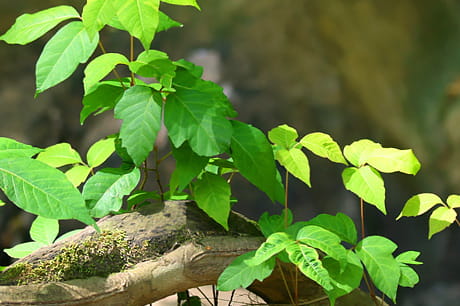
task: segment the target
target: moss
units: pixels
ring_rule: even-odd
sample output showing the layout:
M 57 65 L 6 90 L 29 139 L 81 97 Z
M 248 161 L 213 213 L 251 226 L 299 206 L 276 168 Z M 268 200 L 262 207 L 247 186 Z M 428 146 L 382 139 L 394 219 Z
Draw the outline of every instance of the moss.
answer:
M 182 245 L 184 242 L 200 238 L 202 235 L 198 233 L 192 233 L 185 229 L 181 229 L 168 235 L 154 238 L 150 240 L 145 240 L 139 245 L 131 245 L 127 239 L 125 231 L 105 231 L 98 235 L 92 236 L 87 238 L 81 242 L 70 244 L 62 248 L 59 254 L 51 259 L 32 264 L 28 263 L 19 263 L 13 265 L 0 274 L 0 285 L 20 285 L 62 281 L 74 279 L 84 279 L 93 276 L 106 276 L 112 273 L 122 271 L 130 267 L 139 262 L 155 258 Z

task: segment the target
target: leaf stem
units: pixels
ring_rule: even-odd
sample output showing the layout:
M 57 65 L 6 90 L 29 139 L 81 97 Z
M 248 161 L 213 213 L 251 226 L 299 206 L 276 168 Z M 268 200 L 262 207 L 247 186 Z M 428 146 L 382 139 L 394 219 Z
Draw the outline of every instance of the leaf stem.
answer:
M 284 212 L 285 210 L 284 219 L 284 226 L 286 229 L 289 225 L 288 218 L 288 197 L 289 175 L 289 171 L 286 170 L 285 179 L 285 197 L 284 201 L 285 203 L 285 207 Z
M 280 271 L 285 288 L 289 296 L 290 300 L 292 304 L 292 305 L 296 305 L 294 300 L 290 291 L 289 284 L 288 286 L 287 281 L 285 275 L 281 266 L 281 263 L 278 263 L 278 267 L 280 270 Z
M 154 146 L 155 161 L 156 165 L 154 171 L 156 175 L 156 179 L 160 192 L 160 197 L 162 202 L 164 202 L 164 190 L 161 181 L 160 177 L 160 173 L 158 169 L 159 168 L 160 160 L 156 157 L 158 157 L 158 147 L 156 146 Z
M 134 60 L 134 38 L 131 34 L 130 39 L 130 62 L 133 62 Z M 134 86 L 134 72 L 131 72 L 131 86 Z
M 456 217 L 455 221 L 458 226 L 460 226 L 460 222 Z
M 142 180 L 142 181 L 139 188 L 141 190 L 143 190 L 147 181 L 148 177 L 148 173 L 149 169 L 148 170 L 147 160 L 144 161 L 143 175 L 144 173 Z
M 115 76 L 119 81 L 123 89 L 126 90 L 126 88 L 122 80 L 122 78 L 116 69 L 115 67 L 113 70 L 112 70 Z M 101 40 L 99 40 L 98 44 L 100 49 L 103 54 L 105 54 L 107 53 L 105 48 Z
M 365 237 L 365 232 L 364 215 L 364 202 L 362 198 L 360 198 L 360 208 L 361 226 L 361 238 L 364 239 Z

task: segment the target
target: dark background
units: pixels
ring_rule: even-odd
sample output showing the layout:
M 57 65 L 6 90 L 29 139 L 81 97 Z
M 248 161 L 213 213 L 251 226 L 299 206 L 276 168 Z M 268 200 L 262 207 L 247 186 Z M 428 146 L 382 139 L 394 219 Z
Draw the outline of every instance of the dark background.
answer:
M 459 229 L 455 225 L 427 240 L 428 216 L 395 220 L 406 200 L 416 193 L 433 192 L 446 199 L 449 194 L 460 193 L 460 102 L 460 0 L 407 0 L 403 1 L 349 0 L 224 1 L 201 0 L 202 13 L 190 8 L 164 7 L 169 14 L 186 25 L 181 29 L 173 29 L 158 35 L 153 47 L 168 52 L 173 59 L 186 58 L 205 66 L 206 76 L 222 85 L 240 114 L 238 119 L 253 124 L 266 132 L 277 125 L 285 123 L 295 127 L 301 136 L 312 131 L 328 132 L 343 146 L 361 138 L 369 138 L 387 147 L 412 148 L 422 163 L 422 170 L 415 177 L 399 174 L 385 175 L 388 216 L 384 216 L 371 206 L 366 207 L 368 235 L 379 234 L 389 237 L 401 247 L 396 251 L 419 250 L 424 265 L 415 267 L 422 277 L 417 289 L 401 289 L 399 305 L 455 305 L 460 299 Z M 88 120 L 84 127 L 78 123 L 83 89 L 81 83 L 83 65 L 70 80 L 34 98 L 34 64 L 51 34 L 27 46 L 0 44 L 0 135 L 41 147 L 67 141 L 83 153 L 95 141 L 116 131 L 119 125 L 108 112 Z M 359 204 L 356 197 L 344 189 L 339 175 L 343 168 L 310 155 L 313 189 L 309 188 L 294 179 L 290 181 L 290 206 L 299 220 L 305 220 L 319 213 L 345 212 L 358 221 Z M 28 229 L 33 217 L 8 204 L 0 209 L 0 250 L 28 239 Z M 279 211 L 280 207 L 271 203 L 267 197 L 242 180 L 235 180 L 232 193 L 239 199 L 236 209 L 256 219 L 264 210 Z M 83 1 L 3 1 L 0 5 L 0 33 L 4 33 L 18 15 L 65 3 L 81 9 Z M 107 30 L 101 37 L 107 49 L 117 52 L 125 52 L 130 38 L 125 34 Z M 162 169 L 164 182 L 175 165 L 167 162 Z M 7 256 L 2 252 L 2 264 L 8 264 Z M 65 223 L 65 227 L 73 227 L 75 223 Z

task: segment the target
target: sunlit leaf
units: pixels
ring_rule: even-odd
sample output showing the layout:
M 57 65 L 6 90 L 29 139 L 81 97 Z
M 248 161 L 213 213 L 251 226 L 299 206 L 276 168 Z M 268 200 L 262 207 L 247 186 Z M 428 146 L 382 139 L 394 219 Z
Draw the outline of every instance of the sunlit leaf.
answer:
M 39 153 L 36 159 L 53 167 L 57 168 L 66 165 L 82 163 L 81 157 L 76 150 L 71 147 L 69 143 L 60 143 L 47 148 L 43 151 Z
M 80 193 L 71 183 L 62 172 L 37 160 L 22 157 L 16 158 L 0 159 L 0 187 L 9 199 L 22 209 L 28 212 L 48 218 L 53 219 L 76 219 L 88 224 L 94 224 L 94 220 L 90 217 L 83 198 Z
M 185 5 L 192 6 L 200 10 L 200 8 L 197 2 L 197 0 L 161 0 L 161 2 L 163 2 L 176 5 Z
M 115 109 L 115 118 L 123 120 L 120 131 L 120 137 L 122 141 L 122 145 L 126 148 L 128 153 L 138 167 L 148 156 L 153 149 L 158 133 L 161 127 L 161 115 L 162 111 L 161 104 L 161 97 L 159 93 L 155 93 L 148 87 L 136 85 L 125 91 L 123 97 L 117 102 Z
M 442 206 L 435 209 L 430 216 L 429 221 L 429 231 L 428 238 L 430 239 L 435 234 L 443 230 L 449 226 L 456 220 L 457 214 L 455 210 Z
M 281 165 L 285 167 L 287 171 L 310 187 L 311 187 L 310 178 L 310 168 L 308 159 L 304 153 L 300 149 L 296 148 L 292 148 L 288 150 L 284 149 L 280 149 L 275 151 L 275 158 Z
M 401 273 L 399 264 L 392 254 L 398 246 L 389 239 L 379 236 L 368 236 L 358 243 L 356 247 L 356 253 L 363 262 L 375 286 L 389 297 L 395 302 L 397 289 L 399 282 Z
M 250 125 L 236 121 L 232 121 L 233 127 L 233 132 L 231 146 L 232 155 L 234 162 L 241 174 L 253 184 L 268 195 L 272 201 L 284 202 L 284 189 L 281 183 L 277 178 L 277 171 L 273 154 L 272 148 L 264 134 L 258 129 Z
M 181 27 L 183 26 L 181 23 L 174 20 L 164 13 L 160 11 L 159 12 L 159 22 L 158 27 L 156 31 L 158 32 L 165 31 L 171 28 L 176 27 Z
M 230 204 L 230 199 L 231 193 L 230 186 L 224 178 L 220 176 L 206 172 L 193 185 L 193 193 L 197 204 L 199 208 L 206 212 L 207 215 L 228 230 L 228 219 L 231 207 Z
M 447 205 L 451 208 L 459 208 L 460 206 L 460 195 L 459 195 L 451 194 L 453 195 L 449 195 L 449 197 L 447 199 Z
M 89 149 L 87 153 L 87 161 L 89 165 L 94 168 L 102 164 L 114 153 L 115 149 L 115 138 L 111 137 L 112 138 L 103 139 L 98 141 L 92 145 Z
M 58 220 L 54 219 L 50 219 L 39 216 L 33 221 L 30 230 L 30 236 L 34 241 L 39 242 L 45 245 L 49 245 L 53 243 L 57 236 L 59 232 L 59 225 Z
M 106 76 L 119 64 L 123 64 L 128 65 L 129 61 L 124 55 L 117 53 L 106 53 L 97 57 L 90 62 L 86 67 L 84 71 L 85 76 L 83 80 L 84 87 L 85 93 L 90 92 L 90 89 L 102 79 Z
M 379 144 L 367 139 L 361 139 L 363 140 L 356 141 L 351 144 L 344 147 L 344 155 L 348 161 L 352 164 L 357 167 L 363 166 L 370 155 L 376 149 L 383 147 Z
M 337 260 L 341 262 L 345 262 L 347 255 L 346 249 L 341 245 L 341 239 L 335 234 L 328 230 L 318 226 L 314 225 L 309 225 L 302 228 L 298 233 L 296 239 L 297 240 L 312 247 L 319 249 L 328 255 Z
M 92 169 L 85 165 L 74 165 L 74 166 L 65 172 L 65 174 L 68 180 L 76 187 L 77 187 L 86 180 L 89 175 Z
M 62 5 L 37 12 L 33 14 L 24 14 L 17 18 L 15 24 L 4 34 L 0 38 L 0 39 L 10 44 L 19 44 L 23 45 L 31 42 L 37 39 L 63 21 L 73 18 L 79 18 L 79 14 L 72 6 Z
M 265 261 L 259 265 L 253 266 L 246 265 L 246 260 L 251 259 L 254 255 L 256 251 L 252 251 L 237 257 L 221 274 L 217 282 L 217 290 L 224 291 L 228 291 L 240 288 L 246 288 L 252 284 L 256 280 L 262 281 L 271 274 L 275 266 L 275 258 Z
M 79 64 L 87 61 L 94 51 L 97 45 L 99 39 L 98 34 L 90 36 L 81 21 L 75 21 L 66 25 L 57 32 L 46 44 L 37 62 L 36 71 L 36 94 L 56 85 L 68 78 L 76 69 Z
M 38 242 L 32 241 L 34 242 L 29 242 L 23 243 L 16 245 L 12 248 L 4 249 L 3 251 L 13 258 L 22 258 L 30 254 L 36 250 L 44 246 L 45 246 L 45 244 Z
M 285 149 L 289 149 L 295 145 L 297 141 L 295 141 L 298 137 L 297 131 L 293 128 L 285 124 L 284 124 L 270 130 L 268 134 L 268 138 L 269 138 L 271 142 Z
M 365 162 L 382 172 L 386 172 L 389 173 L 398 171 L 403 173 L 415 175 L 419 170 L 421 166 L 420 163 L 414 154 L 412 150 L 401 150 L 393 148 L 378 148 L 373 150 L 365 160 Z
M 439 204 L 443 204 L 443 202 L 437 195 L 430 193 L 422 193 L 413 196 L 406 202 L 400 214 L 397 218 L 405 217 L 418 216 L 425 213 L 430 209 Z
M 383 213 L 386 214 L 385 199 L 385 189 L 383 180 L 380 174 L 376 170 L 369 166 L 364 166 L 360 168 L 348 167 L 342 173 L 342 177 L 345 188 L 350 191 L 356 194 L 366 202 L 375 206 Z
M 83 23 L 90 33 L 94 33 L 99 31 L 107 24 L 111 21 L 116 14 L 117 11 L 113 5 L 114 0 L 87 0 L 87 2 L 83 8 L 82 17 Z
M 411 264 L 418 265 L 423 263 L 421 262 L 416 260 L 420 254 L 420 252 L 414 251 L 407 251 L 400 254 L 395 258 L 398 262 L 406 264 Z
M 413 288 L 419 281 L 419 277 L 415 270 L 411 267 L 410 267 L 405 264 L 400 263 L 400 273 L 401 273 L 399 282 L 399 286 L 404 287 L 408 287 Z
M 334 162 L 343 164 L 348 165 L 347 161 L 346 161 L 338 144 L 334 141 L 330 135 L 324 133 L 318 132 L 308 134 L 301 139 L 300 142 L 303 146 L 315 154 L 321 157 L 326 158 Z

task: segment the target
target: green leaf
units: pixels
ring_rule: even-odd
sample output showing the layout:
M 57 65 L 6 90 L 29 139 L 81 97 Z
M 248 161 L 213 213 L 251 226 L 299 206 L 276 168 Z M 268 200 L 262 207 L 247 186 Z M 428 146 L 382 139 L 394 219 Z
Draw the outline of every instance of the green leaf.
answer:
M 30 230 L 30 236 L 34 241 L 39 242 L 45 245 L 49 245 L 53 243 L 57 236 L 59 232 L 59 225 L 58 220 L 54 219 L 50 219 L 39 216 L 33 221 Z
M 127 31 L 133 36 L 139 39 L 146 50 L 150 49 L 150 46 L 156 32 L 159 22 L 159 4 L 160 0 L 125 0 L 122 6 L 118 8 L 117 15 L 120 22 Z
M 71 231 L 70 231 L 62 235 L 55 240 L 55 242 L 58 242 L 74 235 L 82 231 L 84 229 L 76 229 Z
M 414 251 L 407 251 L 400 254 L 395 258 L 398 262 L 406 264 L 413 264 L 418 265 L 423 263 L 416 260 L 420 254 L 420 252 Z
M 236 166 L 239 170 L 241 174 L 253 184 L 268 195 L 272 201 L 284 202 L 284 188 L 281 183 L 277 178 L 277 171 L 272 148 L 264 134 L 258 129 L 250 125 L 237 121 L 232 121 L 233 127 L 233 132 L 231 144 L 231 150 L 233 159 Z
M 292 222 L 293 218 L 292 212 L 288 209 L 287 224 L 285 216 L 286 210 L 283 210 L 282 215 L 269 215 L 268 212 L 264 212 L 259 219 L 258 223 L 260 228 L 262 232 L 265 237 L 269 237 L 271 234 L 284 231 Z
M 393 256 L 392 254 L 398 246 L 389 239 L 379 236 L 368 236 L 358 243 L 356 247 L 356 253 L 363 262 L 370 276 L 376 287 L 389 297 L 395 302 L 397 289 L 401 273 L 399 264 Z
M 23 243 L 16 245 L 12 248 L 4 249 L 3 251 L 13 258 L 22 258 L 30 254 L 36 250 L 44 246 L 46 246 L 45 245 L 39 242 L 29 242 Z
M 348 165 L 347 161 L 346 161 L 338 144 L 334 141 L 330 135 L 324 133 L 318 132 L 308 134 L 300 140 L 301 145 L 320 157 L 326 158 L 334 162 L 343 164 Z
M 115 118 L 123 120 L 120 131 L 120 137 L 122 141 L 122 145 L 126 148 L 128 153 L 132 158 L 137 167 L 148 157 L 154 146 L 157 135 L 161 127 L 161 116 L 162 110 L 159 104 L 162 101 L 159 93 L 153 93 L 149 87 L 137 85 L 127 89 L 115 108 Z
M 370 153 L 365 160 L 365 162 L 380 171 L 388 173 L 395 172 L 400 172 L 415 175 L 419 170 L 421 166 L 419 161 L 415 156 L 412 150 L 401 150 L 393 148 L 377 148 Z
M 296 130 L 288 125 L 284 124 L 270 130 L 268 134 L 268 138 L 269 138 L 271 142 L 283 148 L 284 149 L 289 149 L 293 147 L 296 143 L 296 139 L 298 138 L 298 134 Z
M 303 244 L 294 243 L 286 247 L 286 250 L 292 263 L 296 265 L 303 274 L 312 280 L 316 282 L 326 290 L 332 290 L 333 288 L 329 274 L 327 270 L 323 266 L 318 253 L 315 249 Z
M 339 297 L 348 294 L 359 286 L 361 282 L 363 274 L 363 268 L 359 259 L 357 255 L 348 249 L 347 254 L 347 263 L 344 270 L 342 264 L 329 256 L 324 257 L 322 261 L 324 268 L 328 271 L 333 289 L 331 290 L 327 290 L 326 292 L 331 302 L 331 305 L 334 305 L 335 300 Z
M 456 220 L 457 214 L 455 210 L 442 206 L 435 209 L 430 216 L 429 221 L 429 233 L 428 238 L 430 239 L 435 234 L 443 230 L 449 226 Z
M 113 4 L 114 0 L 88 0 L 85 6 L 83 7 L 82 18 L 83 23 L 88 30 L 88 32 L 93 34 L 99 31 L 107 24 L 113 19 L 117 12 Z
M 237 257 L 221 274 L 217 282 L 217 290 L 222 291 L 228 291 L 240 288 L 246 288 L 252 284 L 256 280 L 262 281 L 269 276 L 270 276 L 275 266 L 275 258 L 265 261 L 259 265 L 253 266 L 246 265 L 246 261 L 254 257 L 255 251 L 251 251 Z
M 297 235 L 296 240 L 315 248 L 319 249 L 328 255 L 337 260 L 341 262 L 346 262 L 347 253 L 345 248 L 341 244 L 341 239 L 335 234 L 328 230 L 318 226 L 314 225 L 307 225 L 300 230 Z
M 310 187 L 311 187 L 310 178 L 310 168 L 308 159 L 304 153 L 300 149 L 296 148 L 292 148 L 288 150 L 282 149 L 276 150 L 275 155 L 276 160 L 283 166 L 285 167 L 287 171 L 302 181 Z
M 163 87 L 168 88 L 172 88 L 172 81 L 175 76 L 175 71 L 177 67 L 168 57 L 166 53 L 160 51 L 154 50 L 148 50 L 143 52 L 142 52 L 134 62 L 129 63 L 129 67 L 132 72 L 139 75 L 143 77 L 155 78 L 161 83 Z
M 419 277 L 415 270 L 407 265 L 403 264 L 400 263 L 400 272 L 401 274 L 399 282 L 399 286 L 405 287 L 409 287 L 413 288 L 419 281 Z
M 380 144 L 367 139 L 361 139 L 363 140 L 356 141 L 351 144 L 344 147 L 344 155 L 348 161 L 354 165 L 354 166 L 359 167 L 363 166 L 366 162 L 368 157 L 369 157 L 375 149 L 383 148 Z
M 197 155 L 190 147 L 186 141 L 180 148 L 173 148 L 172 153 L 176 162 L 176 168 L 171 176 L 170 183 L 170 188 L 173 192 L 178 188 L 179 193 L 204 169 L 208 162 L 209 158 L 207 157 Z
M 159 12 L 159 22 L 157 30 L 157 32 L 165 31 L 171 28 L 176 27 L 181 27 L 184 25 L 172 19 L 167 15 L 164 13 L 160 11 Z
M 91 215 L 97 218 L 103 217 L 112 211 L 117 211 L 121 208 L 123 197 L 131 193 L 131 192 L 137 185 L 140 179 L 140 172 L 138 168 L 134 168 L 133 170 L 127 173 L 118 169 L 105 169 L 98 172 L 87 181 L 83 188 L 83 192 L 82 193 L 85 200 L 90 202 Z
M 67 143 L 61 143 L 49 147 L 40 153 L 38 155 L 36 159 L 53 167 L 58 168 L 65 165 L 69 165 L 73 164 L 82 163 L 81 158 L 77 151 L 76 151 Z
M 451 194 L 453 195 L 449 195 L 449 197 L 447 199 L 447 205 L 451 208 L 459 208 L 460 206 L 460 195 L 459 195 Z
M 119 64 L 129 65 L 129 61 L 124 55 L 117 53 L 106 53 L 97 57 L 90 62 L 87 66 L 84 71 L 85 76 L 83 80 L 84 87 L 85 93 L 88 93 L 92 87 L 96 85 L 99 81 L 105 77 Z
M 356 227 L 352 219 L 346 215 L 342 213 L 337 213 L 335 216 L 327 214 L 321 214 L 306 222 L 310 225 L 316 225 L 321 227 L 335 234 L 340 237 L 340 239 L 353 245 L 357 244 L 357 232 Z
M 397 218 L 398 221 L 401 217 L 405 217 L 418 216 L 425 213 L 430 209 L 439 204 L 443 204 L 443 202 L 437 195 L 430 193 L 422 193 L 413 196 L 406 202 L 400 214 Z
M 37 62 L 36 71 L 36 95 L 56 85 L 68 78 L 76 69 L 79 64 L 87 61 L 94 51 L 97 46 L 99 38 L 97 34 L 91 37 L 88 33 L 82 22 L 78 21 L 74 21 L 66 25 L 57 32 L 46 44 Z
M 113 109 L 122 96 L 123 96 L 124 90 L 120 82 L 110 81 L 105 81 L 97 83 L 92 89 L 91 92 L 85 95 L 82 102 L 83 106 L 82 110 L 80 114 L 80 123 L 83 124 L 87 117 L 94 112 L 96 112 L 96 115 L 105 112 L 105 111 Z
M 164 120 L 171 140 L 176 148 L 181 146 L 185 141 L 189 142 L 190 146 L 198 155 L 207 156 L 212 156 L 222 153 L 228 149 L 232 133 L 232 127 L 230 122 L 226 117 L 231 117 L 236 115 L 221 87 L 209 81 L 193 81 L 194 83 L 192 88 L 176 87 L 176 92 L 169 94 L 166 102 L 165 109 Z
M 17 158 L 0 159 L 0 187 L 9 199 L 22 209 L 28 212 L 48 218 L 53 219 L 76 219 L 88 224 L 94 224 L 94 220 L 90 216 L 80 192 L 72 185 L 62 172 L 37 160 L 21 157 Z
M 74 166 L 65 172 L 65 174 L 67 178 L 73 185 L 73 186 L 77 187 L 86 180 L 89 175 L 91 171 L 91 168 L 85 165 L 74 165 Z
M 284 250 L 284 249 L 290 245 L 295 244 L 295 241 L 291 239 L 287 233 L 283 232 L 278 232 L 270 235 L 262 244 L 257 250 L 253 258 L 246 260 L 246 264 L 250 266 L 257 266 L 273 257 L 277 254 Z
M 72 18 L 79 18 L 79 14 L 72 6 L 63 5 L 44 10 L 33 14 L 24 14 L 17 18 L 13 26 L 4 34 L 0 38 L 0 39 L 10 44 L 19 44 L 23 45 L 31 42 L 37 39 L 63 21 Z
M 356 194 L 366 202 L 375 206 L 383 213 L 386 214 L 385 199 L 385 189 L 383 180 L 380 174 L 376 170 L 369 166 L 364 166 L 360 168 L 348 167 L 342 173 L 342 177 L 345 188 L 350 191 Z
M 181 5 L 192 6 L 200 10 L 200 8 L 197 2 L 197 0 L 161 0 L 161 2 L 177 5 Z
M 115 138 L 111 137 L 112 138 L 103 139 L 98 141 L 92 145 L 89 149 L 87 153 L 87 159 L 89 166 L 93 168 L 98 166 L 105 162 L 115 151 Z
M 4 137 L 0 137 L 0 159 L 4 158 L 23 157 L 31 157 L 36 154 L 42 151 L 42 149 L 36 148 L 26 144 L 21 143 L 13 139 L 8 138 Z
M 202 176 L 202 177 L 193 184 L 193 194 L 199 208 L 206 212 L 207 215 L 228 230 L 228 219 L 231 207 L 230 200 L 231 193 L 229 184 L 227 182 L 223 177 L 206 172 Z
M 160 200 L 161 199 L 160 195 L 156 192 L 148 192 L 140 190 L 137 190 L 132 193 L 127 200 L 128 206 L 128 210 L 132 209 L 135 206 L 141 205 L 144 203 L 150 203 L 146 201 L 148 200 L 152 200 L 152 199 L 156 200 Z

